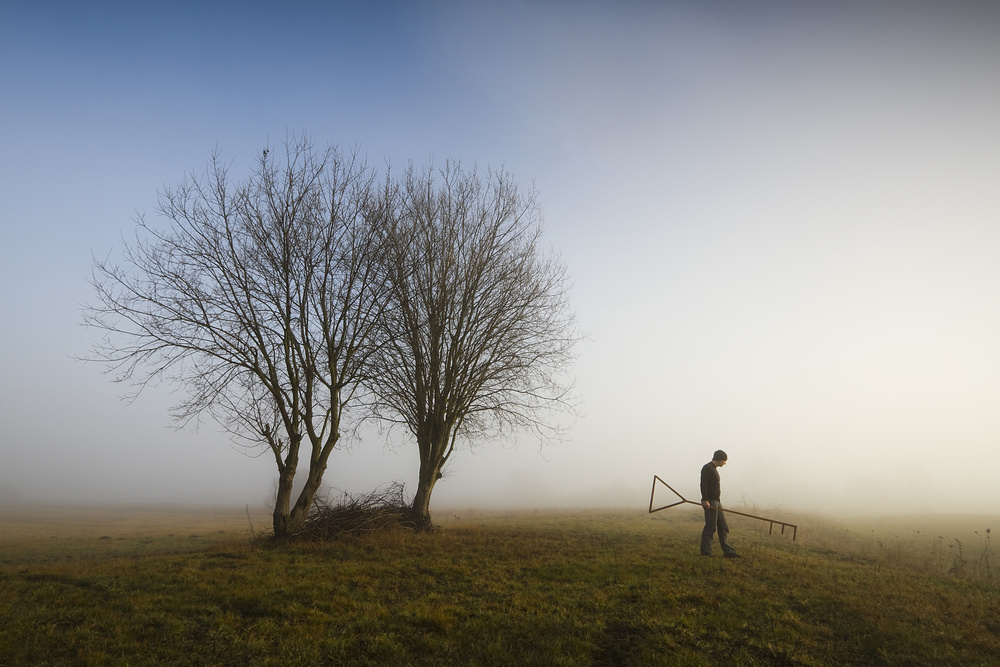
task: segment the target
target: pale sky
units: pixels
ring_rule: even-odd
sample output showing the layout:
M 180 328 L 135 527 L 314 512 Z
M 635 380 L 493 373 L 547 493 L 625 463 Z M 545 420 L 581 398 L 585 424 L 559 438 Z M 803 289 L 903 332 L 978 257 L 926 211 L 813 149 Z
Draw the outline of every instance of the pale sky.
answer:
M 127 406 L 100 366 L 78 362 L 99 333 L 80 326 L 93 256 L 114 252 L 141 212 L 155 222 L 156 191 L 203 167 L 215 148 L 242 169 L 264 145 L 304 131 L 319 143 L 361 148 L 375 166 L 461 159 L 466 165 L 504 166 L 526 185 L 537 186 L 550 242 L 568 264 L 580 326 L 589 333 L 574 369 L 583 411 L 562 442 L 541 448 L 528 437 L 456 453 L 431 507 L 647 506 L 653 473 L 696 500 L 699 469 L 718 447 L 730 453 L 723 475 L 723 501 L 804 511 L 889 513 L 923 511 L 1000 513 L 1000 113 L 1000 5 L 988 2 L 753 2 L 453 2 L 320 3 L 6 3 L 0 10 L 0 278 L 0 501 L 267 503 L 272 493 L 274 460 L 248 457 L 211 422 L 180 432 L 170 429 L 171 386 L 158 387 Z M 414 491 L 418 458 L 411 444 L 392 450 L 372 434 L 335 456 L 325 478 L 330 487 L 358 492 L 399 479 Z

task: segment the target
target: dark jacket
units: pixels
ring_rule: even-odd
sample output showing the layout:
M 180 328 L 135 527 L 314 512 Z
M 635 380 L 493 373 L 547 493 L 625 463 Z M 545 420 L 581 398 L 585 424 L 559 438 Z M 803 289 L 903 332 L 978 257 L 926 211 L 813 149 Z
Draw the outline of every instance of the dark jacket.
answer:
M 702 500 L 717 501 L 721 501 L 721 482 L 720 475 L 716 466 L 712 462 L 708 462 L 701 470 L 701 494 Z

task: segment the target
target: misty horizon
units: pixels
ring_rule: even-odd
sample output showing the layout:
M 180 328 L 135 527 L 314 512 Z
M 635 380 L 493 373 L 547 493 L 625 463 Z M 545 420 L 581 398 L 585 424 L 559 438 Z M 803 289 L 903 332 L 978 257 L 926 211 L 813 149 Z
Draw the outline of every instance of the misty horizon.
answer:
M 168 417 L 177 389 L 164 381 L 127 403 L 100 365 L 80 362 L 99 332 L 80 326 L 93 260 L 117 252 L 140 214 L 156 226 L 157 192 L 203 170 L 214 149 L 241 174 L 261 148 L 305 131 L 319 145 L 358 146 L 374 167 L 437 164 L 451 158 L 482 168 L 505 166 L 521 184 L 536 186 L 545 221 L 545 239 L 566 263 L 583 340 L 572 372 L 583 405 L 560 442 L 542 445 L 524 434 L 456 452 L 435 490 L 430 510 L 646 507 L 654 473 L 690 498 L 698 494 L 698 470 L 719 447 L 731 457 L 722 474 L 723 503 L 835 516 L 940 513 L 1000 514 L 1000 418 L 1000 203 L 994 193 L 1000 170 L 1000 7 L 968 1 L 940 7 L 887 2 L 816 8 L 783 3 L 487 4 L 442 2 L 384 7 L 304 3 L 230 13 L 223 7 L 151 8 L 115 3 L 44 10 L 30 5 L 0 9 L 4 124 L 2 289 L 0 503 L 267 505 L 273 501 L 275 465 L 268 452 L 240 448 L 210 420 L 177 431 Z M 418 461 L 413 444 L 368 427 L 331 458 L 324 487 L 357 494 L 400 480 L 414 492 Z

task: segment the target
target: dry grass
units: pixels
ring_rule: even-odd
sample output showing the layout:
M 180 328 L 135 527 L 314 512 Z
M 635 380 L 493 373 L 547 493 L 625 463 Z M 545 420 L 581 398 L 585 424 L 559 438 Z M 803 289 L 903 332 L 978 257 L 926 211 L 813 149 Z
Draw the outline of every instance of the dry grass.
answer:
M 198 551 L 225 541 L 243 541 L 252 532 L 270 528 L 270 512 L 264 508 L 247 508 L 200 506 L 33 506 L 5 506 L 0 509 L 0 564 L 137 556 L 184 551 Z
M 258 546 L 239 511 L 209 517 L 93 513 L 94 524 L 54 522 L 0 538 L 9 560 L 0 566 L 0 652 L 7 664 L 406 665 L 627 665 L 631 664 L 942 665 L 995 664 L 1000 653 L 1000 587 L 989 581 L 929 572 L 894 563 L 878 549 L 867 558 L 830 548 L 831 540 L 851 545 L 838 524 L 827 532 L 800 518 L 799 540 L 759 533 L 748 520 L 733 521 L 733 542 L 745 556 L 741 561 L 699 558 L 700 512 L 590 511 L 583 512 L 442 513 L 433 533 L 373 532 L 330 541 Z M 54 534 L 64 557 L 38 558 L 37 537 Z M 177 532 L 179 526 L 216 530 L 197 547 Z M 148 539 L 141 554 L 129 555 L 126 543 Z M 123 548 L 109 548 L 121 536 Z
M 812 517 L 805 519 L 807 527 L 802 536 L 803 544 L 817 550 L 823 550 L 863 560 L 911 569 L 918 572 L 961 579 L 996 583 L 1000 577 L 993 551 L 991 526 L 1000 526 L 1000 517 L 989 515 L 909 515 L 904 516 L 836 521 L 821 517 Z

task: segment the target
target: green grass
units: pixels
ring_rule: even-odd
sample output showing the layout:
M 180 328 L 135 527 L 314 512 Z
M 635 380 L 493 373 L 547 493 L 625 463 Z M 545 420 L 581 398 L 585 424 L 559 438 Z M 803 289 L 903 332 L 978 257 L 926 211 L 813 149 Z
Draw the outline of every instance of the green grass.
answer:
M 147 520 L 144 534 L 131 525 L 115 534 L 105 526 L 58 542 L 58 554 L 45 556 L 37 543 L 45 535 L 0 535 L 0 654 L 8 665 L 104 665 L 108 664 L 237 665 L 381 664 L 402 665 L 676 665 L 974 665 L 1000 662 L 1000 589 L 991 578 L 964 578 L 891 561 L 879 552 L 858 553 L 866 539 L 847 538 L 839 525 L 816 531 L 800 520 L 799 540 L 759 532 L 753 524 L 733 522 L 733 542 L 745 556 L 740 560 L 698 557 L 699 513 L 619 512 L 468 514 L 459 519 L 439 517 L 440 529 L 428 534 L 391 533 L 327 543 L 268 547 L 240 535 L 238 516 L 203 524 L 213 539 L 178 537 L 176 522 L 161 530 Z M 147 539 L 137 555 L 130 543 Z

